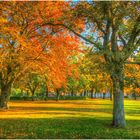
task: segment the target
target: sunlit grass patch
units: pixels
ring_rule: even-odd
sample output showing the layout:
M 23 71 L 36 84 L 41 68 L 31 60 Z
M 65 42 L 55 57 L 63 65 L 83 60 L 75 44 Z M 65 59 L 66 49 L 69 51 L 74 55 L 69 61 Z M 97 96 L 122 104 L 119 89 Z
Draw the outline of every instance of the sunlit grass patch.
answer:
M 127 123 L 127 127 L 124 129 L 116 129 L 111 127 L 112 113 L 112 101 L 108 100 L 97 99 L 89 100 L 78 100 L 74 101 L 74 100 L 61 101 L 55 102 L 57 101 L 33 101 L 35 102 L 29 101 L 15 101 L 9 103 L 10 109 L 5 111 L 3 110 L 0 111 L 0 138 L 86 138 L 140 138 L 140 109 L 139 111 L 140 102 L 132 100 L 125 100 L 125 108 Z

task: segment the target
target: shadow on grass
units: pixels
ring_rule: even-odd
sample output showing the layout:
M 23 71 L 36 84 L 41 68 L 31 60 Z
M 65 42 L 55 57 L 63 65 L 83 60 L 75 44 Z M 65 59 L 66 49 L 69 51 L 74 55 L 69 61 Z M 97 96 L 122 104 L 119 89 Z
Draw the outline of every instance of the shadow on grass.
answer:
M 102 107 L 104 108 L 97 108 L 99 107 L 95 108 L 97 107 L 89 108 L 81 108 L 83 107 L 76 108 L 64 107 L 66 108 L 62 107 L 49 107 L 51 106 L 47 107 L 41 107 L 43 106 L 38 107 L 40 106 L 35 107 L 23 106 L 25 107 L 20 106 L 22 107 L 18 106 L 12 106 L 11 105 L 10 110 L 18 111 L 23 110 L 27 110 L 27 111 L 31 110 L 38 111 L 40 110 L 45 111 L 64 111 L 77 112 L 81 113 L 82 112 L 95 112 L 99 113 L 97 112 L 104 113 L 112 113 L 112 109 L 110 108 Z M 137 107 L 133 108 L 135 107 L 131 108 L 127 108 L 125 105 L 125 111 L 127 115 L 140 115 L 140 109 L 138 107 L 136 108 Z M 37 112 L 33 113 L 36 114 L 36 113 Z M 40 111 L 39 113 L 41 113 Z M 43 114 L 45 114 L 44 112 Z
M 27 111 L 32 110 L 36 111 L 40 110 L 45 111 L 58 111 L 56 110 L 61 111 L 72 111 L 70 112 L 74 111 L 75 113 L 75 111 L 80 112 L 111 112 L 111 109 L 110 108 L 106 109 L 108 108 L 74 108 L 64 107 L 66 108 L 62 107 L 27 107 L 29 106 L 25 107 L 23 107 L 17 106 L 19 107 L 12 106 L 11 105 L 10 110 L 18 111 L 19 110 L 26 110 Z
M 113 104 L 112 103 L 110 100 L 105 100 L 103 101 L 107 101 L 102 104 L 101 103 L 99 99 L 94 99 L 92 100 L 75 100 L 77 101 L 73 100 L 59 100 L 57 101 L 53 100 L 41 101 L 43 100 L 39 101 L 25 101 L 11 100 L 11 102 L 21 103 L 22 101 L 25 105 L 27 103 L 40 104 L 44 103 L 45 104 L 57 104 L 60 105 L 58 104 L 62 105 L 60 104 L 66 105 L 64 104 L 79 105 L 99 105 L 99 106 L 103 105 L 107 106 L 105 105 L 109 106 Z M 110 103 L 107 102 L 110 101 Z
M 19 138 L 38 139 L 42 138 L 47 139 L 47 138 L 52 139 L 63 139 L 61 138 L 70 139 L 78 139 L 103 138 L 111 138 L 109 139 L 116 138 L 120 138 L 118 139 L 127 138 L 140 138 L 140 131 L 139 133 L 140 122 L 135 120 L 133 121 L 127 121 L 128 126 L 124 129 L 116 128 L 112 128 L 110 124 L 111 124 L 111 122 L 110 118 L 103 120 L 104 119 L 90 118 L 84 118 L 80 117 L 78 118 L 52 118 L 46 119 L 48 118 L 42 119 L 0 119 L 0 138 L 12 138 L 10 139 Z

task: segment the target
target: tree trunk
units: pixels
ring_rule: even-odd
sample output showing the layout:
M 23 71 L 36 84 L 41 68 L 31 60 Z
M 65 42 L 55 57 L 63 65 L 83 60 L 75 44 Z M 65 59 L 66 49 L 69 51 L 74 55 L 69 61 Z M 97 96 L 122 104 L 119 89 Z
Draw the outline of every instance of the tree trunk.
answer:
M 94 96 L 96 98 L 97 98 L 96 95 L 97 95 L 95 91 Z
M 110 89 L 110 101 L 112 101 L 112 86 Z
M 93 89 L 91 89 L 91 99 L 93 99 Z
M 113 101 L 113 123 L 112 121 L 113 126 L 118 127 L 125 127 L 126 123 L 125 122 L 124 104 L 124 78 L 123 69 L 123 65 L 118 65 L 120 66 L 114 66 L 113 76 L 112 74 L 111 78 L 113 83 L 113 98 L 114 96 Z
M 88 96 L 87 95 L 87 91 L 85 89 L 84 91 L 84 97 Z
M 34 101 L 34 95 L 35 91 L 32 91 L 32 101 Z
M 89 94 L 89 90 L 87 90 L 86 95 L 88 98 Z
M 7 109 L 8 109 L 8 103 L 9 97 L 11 93 L 11 85 L 8 84 L 6 85 L 1 86 L 1 90 L 0 101 L 0 108 Z
M 58 88 L 56 91 L 56 101 L 58 101 L 60 96 L 60 93 Z
M 112 101 L 112 93 L 110 91 L 110 101 Z
M 105 97 L 106 93 L 103 93 L 103 99 L 105 99 Z
M 49 90 L 48 92 L 48 87 L 46 85 L 46 93 L 45 100 L 49 99 L 48 98 Z
M 134 98 L 134 100 L 137 100 L 137 96 L 135 90 L 133 90 L 132 94 L 132 98 Z
M 29 90 L 26 90 L 27 96 L 28 98 L 29 96 Z
M 74 96 L 74 92 L 72 88 L 71 95 L 72 96 Z
M 21 95 L 23 98 L 24 94 L 23 89 L 21 89 Z

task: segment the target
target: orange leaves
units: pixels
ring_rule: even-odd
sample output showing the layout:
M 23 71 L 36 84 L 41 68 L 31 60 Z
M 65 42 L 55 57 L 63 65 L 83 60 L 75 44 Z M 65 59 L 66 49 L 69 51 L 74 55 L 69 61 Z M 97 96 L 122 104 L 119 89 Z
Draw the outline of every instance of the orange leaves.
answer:
M 38 2 L 34 8 L 35 13 L 34 11 L 33 16 L 37 18 L 32 22 L 32 24 L 36 24 L 41 25 L 42 23 L 45 24 L 49 22 L 50 23 L 57 23 L 59 22 L 61 18 L 64 13 L 63 12 L 65 8 L 68 4 L 69 3 L 58 1 L 54 1 L 56 2 L 50 1 L 45 2 L 47 1 L 42 2 L 44 1 L 40 2 Z
M 140 65 L 134 64 L 128 64 L 126 65 L 125 66 L 125 77 L 127 78 L 126 83 L 127 83 L 125 87 L 125 92 L 128 93 L 132 93 L 134 90 L 137 94 L 138 93 L 140 92 L 139 82 L 140 84 L 140 70 L 139 72 L 140 68 Z M 129 62 L 131 60 L 132 62 L 135 60 L 129 59 Z
M 48 78 L 52 83 L 55 88 L 59 88 L 65 85 L 66 85 L 68 75 L 71 74 L 73 64 L 70 64 L 70 58 L 76 51 L 77 53 L 78 47 L 77 40 L 73 37 L 71 37 L 68 33 L 64 31 L 62 32 L 56 34 L 58 35 L 49 37 L 51 38 L 50 41 L 46 47 L 48 47 L 46 63 L 47 63 L 48 73 Z
M 71 56 L 76 55 L 79 50 L 78 43 L 79 39 L 62 27 L 58 26 L 52 26 L 48 23 L 53 23 L 58 24 L 63 23 L 63 19 L 65 14 L 64 12 L 69 8 L 69 2 L 63 2 L 57 1 L 58 2 L 49 1 L 46 2 L 27 2 L 3 3 L 2 5 L 6 4 L 3 10 L 6 15 L 3 14 L 3 18 L 0 18 L 3 29 L 4 30 L 0 29 L 1 32 L 2 30 L 4 35 L 3 42 L 4 40 L 3 47 L 0 51 L 0 53 L 6 58 L 5 55 L 3 55 L 1 50 L 3 50 L 9 59 L 3 59 L 3 68 L 5 63 L 9 64 L 10 63 L 12 67 L 12 71 L 11 75 L 13 74 L 20 77 L 21 73 L 28 72 L 28 70 L 36 71 L 43 75 L 46 74 L 49 82 L 52 83 L 55 88 L 59 88 L 66 85 L 67 80 L 67 76 L 72 74 L 73 69 L 74 67 L 72 62 L 71 64 Z

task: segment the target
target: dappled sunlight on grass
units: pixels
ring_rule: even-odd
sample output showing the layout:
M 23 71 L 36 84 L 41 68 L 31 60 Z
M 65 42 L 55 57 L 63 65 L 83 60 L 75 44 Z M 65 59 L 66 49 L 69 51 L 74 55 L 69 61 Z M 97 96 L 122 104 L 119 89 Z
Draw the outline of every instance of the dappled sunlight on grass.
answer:
M 106 102 L 108 104 L 100 104 L 99 100 L 81 100 L 79 101 L 57 101 L 59 102 L 53 101 L 46 101 L 48 102 L 42 101 L 43 102 L 37 101 L 32 102 L 30 101 L 25 101 L 17 102 L 19 101 L 11 102 L 9 103 L 10 109 L 5 111 L 1 111 L 0 119 L 1 118 L 47 118 L 66 117 L 107 117 L 111 117 L 111 101 L 110 103 Z
M 140 100 L 125 100 L 125 109 L 126 119 L 129 120 L 140 120 Z
M 101 119 L 103 118 L 104 119 L 105 117 L 110 118 L 112 117 L 112 103 L 110 100 L 94 99 L 90 99 L 86 100 L 78 100 L 74 101 L 70 100 L 64 101 L 32 101 L 17 101 L 11 102 L 9 103 L 10 109 L 8 110 L 1 110 L 0 113 L 0 118 L 46 118 L 73 117 L 93 117 L 93 118 L 97 117 Z M 126 119 L 135 120 L 140 120 L 140 110 L 139 105 L 140 107 L 140 102 L 138 101 L 130 100 L 126 100 L 125 103 L 125 105 Z
M 57 101 L 59 102 L 53 101 L 14 101 L 9 103 L 10 109 L 6 110 L 0 110 L 0 138 L 7 138 L 11 139 L 18 138 L 34 138 L 32 139 L 39 138 L 49 138 L 54 139 L 58 138 L 60 139 L 65 138 L 75 139 L 104 138 L 140 138 L 140 131 L 139 133 L 140 125 L 140 102 L 132 100 L 125 100 L 125 109 L 127 122 L 127 126 L 125 129 L 117 128 L 112 128 L 110 124 L 112 119 L 112 101 L 105 99 L 106 100 L 98 99 L 88 99 L 86 100 L 75 100 Z

